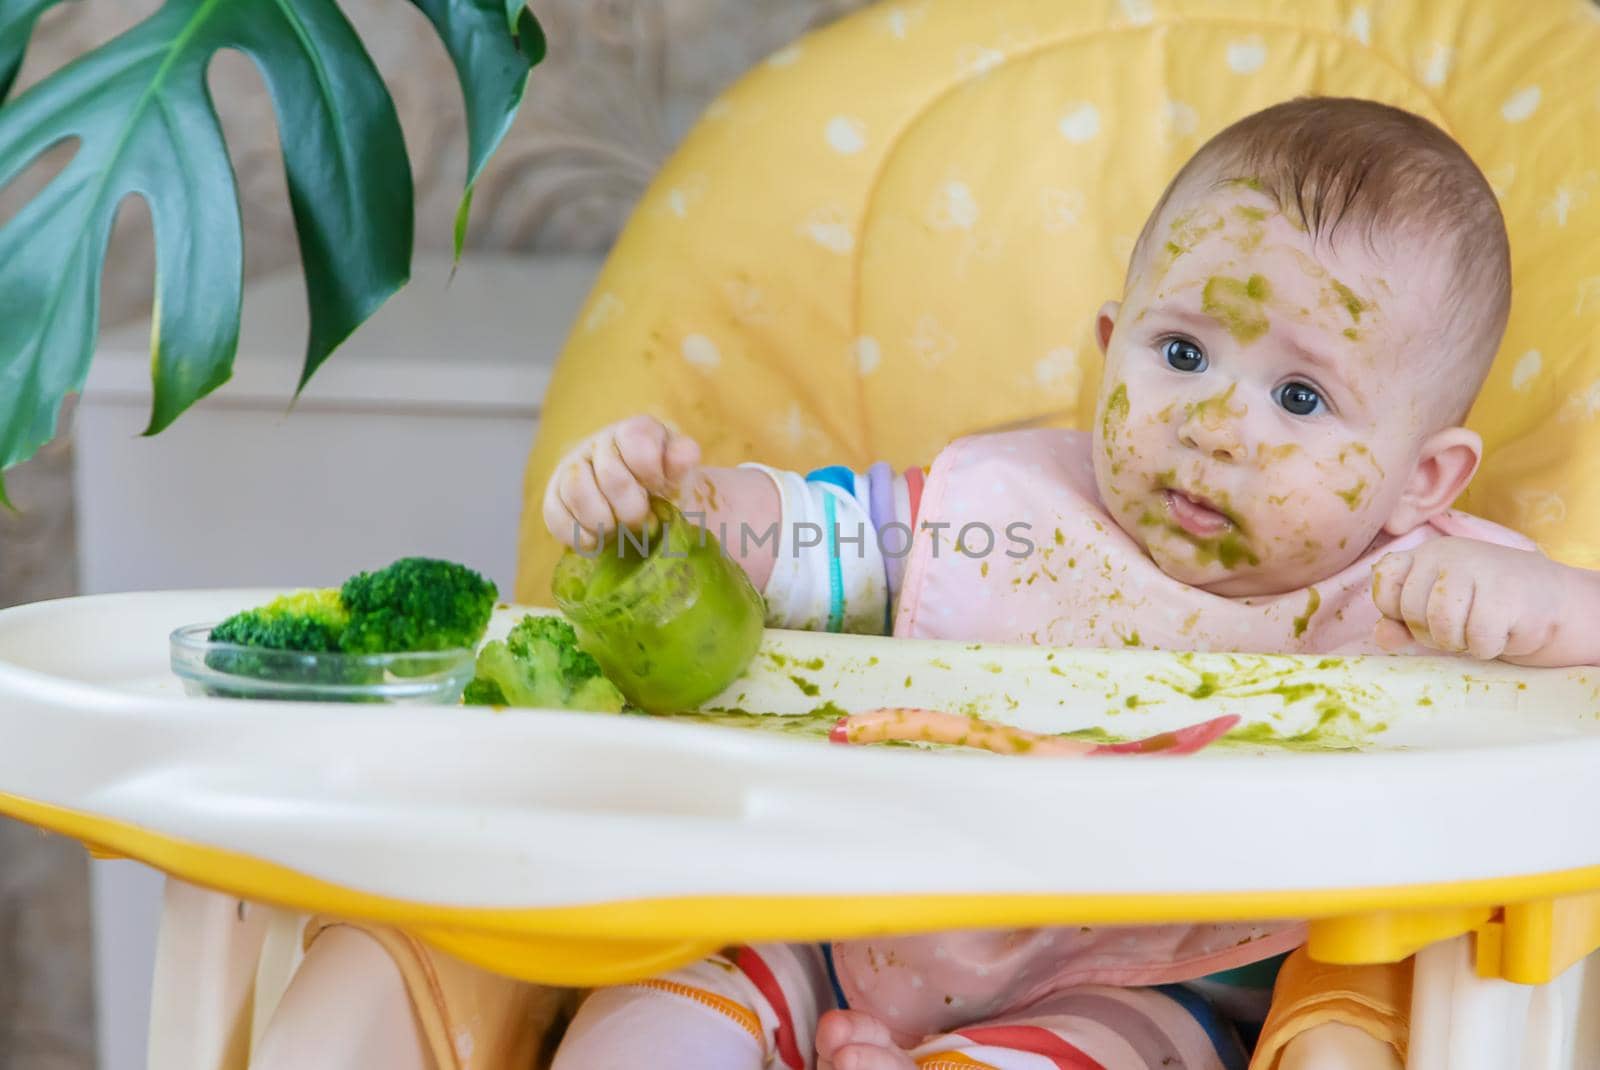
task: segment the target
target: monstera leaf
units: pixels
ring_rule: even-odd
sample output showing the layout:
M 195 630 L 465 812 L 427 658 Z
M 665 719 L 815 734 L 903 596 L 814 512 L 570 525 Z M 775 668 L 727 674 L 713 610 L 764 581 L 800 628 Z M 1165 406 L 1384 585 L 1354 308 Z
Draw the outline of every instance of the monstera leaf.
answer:
M 28 39 L 39 14 L 59 0 L 11 0 L 0 5 L 0 101 L 7 96 L 19 70 Z
M 58 175 L 0 229 L 0 470 L 26 459 L 53 436 L 62 399 L 84 383 L 97 334 L 100 280 L 106 247 L 117 207 L 131 194 L 146 199 L 155 231 L 155 304 L 152 344 L 153 407 L 146 434 L 156 433 L 229 377 L 237 341 L 242 291 L 242 236 L 237 191 L 225 141 L 204 79 L 209 61 L 219 49 L 234 48 L 251 57 L 264 77 L 275 107 L 309 302 L 310 329 L 300 382 L 301 388 L 332 351 L 408 279 L 413 237 L 412 176 L 394 106 L 367 51 L 334 0 L 169 0 L 151 18 L 76 60 L 0 108 L 0 186 L 58 143 L 76 140 L 75 154 Z M 544 56 L 545 38 L 521 0 L 413 0 L 436 30 L 458 70 L 468 125 L 468 179 L 455 226 L 458 257 L 473 186 L 516 114 L 530 69 Z M 0 94 L 10 87 L 36 19 L 59 0 L 0 0 Z

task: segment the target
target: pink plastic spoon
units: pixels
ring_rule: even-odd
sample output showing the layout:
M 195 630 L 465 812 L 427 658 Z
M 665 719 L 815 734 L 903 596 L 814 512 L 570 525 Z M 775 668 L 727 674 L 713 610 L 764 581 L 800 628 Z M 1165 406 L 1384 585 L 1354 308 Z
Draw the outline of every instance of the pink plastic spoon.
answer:
M 1219 739 L 1241 721 L 1239 715 L 1226 715 L 1135 741 L 1112 744 L 1096 744 L 1068 737 L 1035 733 L 958 714 L 918 707 L 888 707 L 847 715 L 838 721 L 828 736 L 832 742 L 844 744 L 866 744 L 896 741 L 921 742 L 972 747 L 1000 754 L 1069 757 L 1084 757 L 1113 754 L 1152 754 L 1177 755 L 1194 753 Z

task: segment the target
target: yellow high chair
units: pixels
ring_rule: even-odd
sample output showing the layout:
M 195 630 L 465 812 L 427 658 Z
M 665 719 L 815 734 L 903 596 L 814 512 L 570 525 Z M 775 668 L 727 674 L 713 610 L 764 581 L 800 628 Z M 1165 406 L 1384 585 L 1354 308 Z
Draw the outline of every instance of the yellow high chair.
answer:
M 648 976 L 740 939 L 820 939 L 905 929 L 1310 916 L 1312 955 L 1329 962 L 1391 962 L 1419 952 L 1410 1064 L 1414 1070 L 1600 1067 L 1600 1041 L 1574 1024 L 1595 1003 L 1589 956 L 1600 944 L 1600 717 L 1600 674 L 1526 672 L 1436 659 L 1355 659 L 1331 668 L 1289 659 L 1254 659 L 1394 706 L 1388 742 L 1415 754 L 1200 756 L 1182 763 L 1107 763 L 1064 777 L 1044 763 L 973 763 L 960 804 L 929 789 L 925 755 L 845 752 L 705 728 L 569 715 L 382 710 L 183 699 L 164 670 L 168 631 L 246 605 L 242 592 L 91 598 L 0 612 L 0 811 L 171 873 L 150 1060 L 156 1070 L 239 1068 L 293 969 L 305 913 L 394 925 L 461 959 L 533 981 L 588 986 Z M 529 466 L 519 601 L 545 604 L 556 550 L 537 507 L 554 459 L 585 434 L 633 412 L 652 412 L 699 439 L 710 463 L 923 463 L 959 434 L 1029 425 L 1082 426 L 1093 409 L 1098 369 L 1090 317 L 1119 287 L 1137 229 L 1171 174 L 1208 135 L 1244 113 L 1301 93 L 1384 99 L 1432 119 L 1464 144 L 1496 186 L 1511 230 L 1516 296 L 1504 349 L 1472 418 L 1489 456 L 1464 506 L 1534 536 L 1557 559 L 1600 566 L 1600 288 L 1600 10 L 1589 0 L 1405 4 L 1392 0 L 885 0 L 770 57 L 711 107 L 640 204 L 572 331 Z M 785 673 L 756 671 L 738 686 L 745 707 L 787 714 L 820 700 L 999 701 L 994 675 L 959 646 L 783 633 L 769 649 L 828 660 L 814 699 L 796 694 Z M 1198 655 L 1181 670 L 1155 652 L 1060 652 L 995 649 L 1009 696 L 1042 718 L 1112 675 L 1242 671 L 1227 655 Z M 1139 802 L 1178 792 L 1206 798 L 1218 812 L 1260 814 L 1250 832 L 1279 853 L 1218 875 L 1129 854 L 1123 844 L 1174 819 Z M 1022 804 L 1070 815 L 1092 801 L 1102 816 L 1068 861 L 1022 858 L 995 815 Z M 863 809 L 892 789 L 906 803 L 892 840 L 847 823 L 820 848 L 799 818 L 855 799 Z M 915 852 L 942 834 L 997 864 L 955 874 Z M 859 885 L 832 884 L 817 861 L 824 846 L 860 861 Z M 1169 695 L 1140 727 L 1194 719 L 1188 701 Z M 690 843 L 726 851 L 712 867 L 669 852 Z M 905 691 L 906 665 L 946 660 Z M 790 866 L 777 874 L 750 865 L 756 854 Z M 1239 711 L 1294 718 L 1252 699 Z M 91 643 L 106 653 L 90 666 L 76 652 Z
M 635 412 L 652 413 L 699 440 L 711 465 L 752 459 L 803 471 L 821 464 L 925 463 L 958 435 L 1024 426 L 1086 427 L 1092 418 L 1100 367 L 1090 323 L 1101 301 L 1116 297 L 1138 229 L 1172 174 L 1212 133 L 1245 114 L 1299 94 L 1363 96 L 1425 115 L 1467 147 L 1500 197 L 1512 241 L 1515 302 L 1502 352 L 1469 422 L 1483 436 L 1487 459 L 1461 506 L 1532 535 L 1553 558 L 1600 567 L 1600 8 L 1593 0 L 1404 4 L 1374 0 L 1096 0 L 887 0 L 770 58 L 714 104 L 644 197 L 576 324 L 550 390 L 525 489 L 519 600 L 544 602 L 559 546 L 546 534 L 538 503 L 556 460 L 588 433 Z M 1327 962 L 1389 962 L 1436 944 L 1421 960 L 1413 1066 L 1509 1068 L 1508 1050 L 1464 1029 L 1444 1037 L 1446 989 L 1492 1021 L 1484 1000 L 1520 1015 L 1532 993 L 1467 982 L 1469 960 L 1480 977 L 1546 983 L 1600 944 L 1600 870 L 1470 887 L 1242 896 L 1266 909 L 1335 914 L 1312 924 L 1311 952 Z M 1114 909 L 1118 921 L 1157 920 L 1127 896 Z

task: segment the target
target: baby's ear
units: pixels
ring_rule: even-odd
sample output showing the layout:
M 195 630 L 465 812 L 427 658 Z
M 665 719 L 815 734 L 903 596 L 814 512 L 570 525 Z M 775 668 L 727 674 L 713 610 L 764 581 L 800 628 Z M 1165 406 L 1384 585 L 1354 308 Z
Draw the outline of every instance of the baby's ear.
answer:
M 1120 310 L 1120 303 L 1115 301 L 1108 301 L 1101 306 L 1097 313 L 1095 335 L 1102 354 L 1106 353 L 1112 336 L 1117 316 Z
M 1481 460 L 1482 444 L 1478 434 L 1463 427 L 1452 427 L 1437 432 L 1426 441 L 1400 500 L 1383 528 L 1389 535 L 1400 536 L 1446 511 L 1467 487 Z

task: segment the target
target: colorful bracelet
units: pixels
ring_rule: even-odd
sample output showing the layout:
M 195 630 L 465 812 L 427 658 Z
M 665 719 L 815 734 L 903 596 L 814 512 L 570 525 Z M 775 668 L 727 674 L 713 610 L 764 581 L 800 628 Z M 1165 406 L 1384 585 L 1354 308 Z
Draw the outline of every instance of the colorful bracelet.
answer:
M 871 466 L 867 471 L 868 493 L 868 511 L 881 553 L 883 530 L 894 518 L 893 472 L 887 462 L 879 461 Z M 891 634 L 893 608 L 898 580 L 895 569 L 891 567 L 890 557 L 883 553 L 884 571 L 887 596 L 885 600 L 885 623 L 884 634 Z
M 835 497 L 824 490 L 825 538 L 827 543 L 830 592 L 830 603 L 826 630 L 833 634 L 842 631 L 845 608 L 842 567 L 839 555 L 838 529 Z
M 831 465 L 813 470 L 805 477 L 807 482 L 830 484 L 838 488 L 848 495 L 855 496 L 855 473 L 849 468 L 842 465 Z
M 842 568 L 839 558 L 836 504 L 832 495 L 823 491 L 825 535 L 829 571 L 830 599 L 826 630 L 836 633 L 842 630 L 845 607 Z M 855 498 L 856 476 L 852 469 L 842 465 L 831 465 L 813 470 L 807 476 L 805 481 L 835 487 L 847 495 Z
M 919 467 L 914 466 L 906 470 L 905 474 L 908 488 L 910 503 L 910 517 L 908 523 L 914 533 L 916 528 L 925 479 L 923 470 Z

